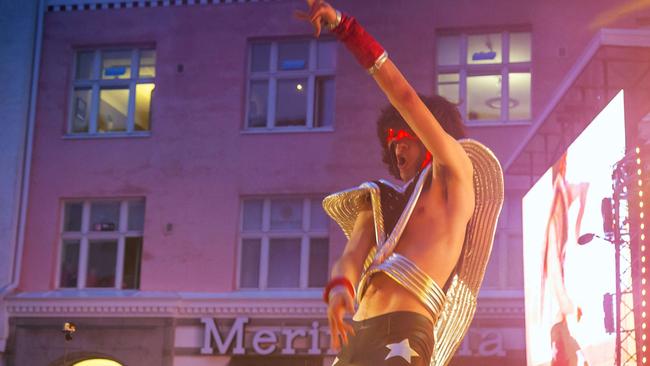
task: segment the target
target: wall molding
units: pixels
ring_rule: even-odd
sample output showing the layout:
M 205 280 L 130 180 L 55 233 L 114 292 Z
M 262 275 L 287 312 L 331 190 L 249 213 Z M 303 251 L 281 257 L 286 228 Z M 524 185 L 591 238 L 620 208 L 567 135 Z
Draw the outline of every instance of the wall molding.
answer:
M 84 0 L 46 0 L 45 12 L 60 12 L 83 11 L 118 9 L 147 8 L 182 6 L 205 5 L 219 5 L 228 4 L 251 3 L 281 1 L 279 0 Z
M 221 316 L 235 316 L 245 314 L 274 318 L 285 318 L 326 317 L 326 308 L 319 296 L 288 296 L 282 297 L 278 294 L 266 296 L 261 292 L 257 295 L 235 293 L 207 294 L 170 292 L 150 294 L 139 292 L 125 296 L 117 291 L 115 295 L 91 295 L 86 292 L 77 294 L 69 293 L 49 292 L 25 293 L 6 299 L 6 308 L 10 317 L 58 317 L 62 316 L 83 317 L 168 317 L 185 318 L 210 315 Z M 524 314 L 523 303 L 507 299 L 493 299 L 479 303 L 476 314 L 477 319 L 522 319 Z

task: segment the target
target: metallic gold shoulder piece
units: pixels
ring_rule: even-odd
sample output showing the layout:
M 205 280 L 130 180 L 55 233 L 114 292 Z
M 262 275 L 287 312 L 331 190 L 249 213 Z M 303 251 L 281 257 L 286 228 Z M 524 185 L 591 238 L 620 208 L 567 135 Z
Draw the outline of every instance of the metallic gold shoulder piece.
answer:
M 475 210 L 467 226 L 465 241 L 462 252 L 455 270 L 452 274 L 450 285 L 446 292 L 447 300 L 434 328 L 435 351 L 431 361 L 431 366 L 443 366 L 448 364 L 468 330 L 476 309 L 476 302 L 480 286 L 482 282 L 492 246 L 498 218 L 502 207 L 504 196 L 503 173 L 499 162 L 490 149 L 475 140 L 464 139 L 459 141 L 472 161 L 474 172 Z
M 328 196 L 323 200 L 322 204 L 325 211 L 341 228 L 348 239 L 350 238 L 354 225 L 356 219 L 360 211 L 369 210 L 372 208 L 370 194 L 371 189 L 366 183 L 358 187 L 334 193 Z
M 384 226 L 380 200 L 380 190 L 376 183 L 370 182 L 366 182 L 358 187 L 334 193 L 328 196 L 323 200 L 322 204 L 325 211 L 341 228 L 348 239 L 350 238 L 354 225 L 356 219 L 360 211 L 367 210 L 372 210 L 376 243 L 383 243 L 386 239 L 384 231 Z M 364 262 L 364 271 L 370 266 L 377 250 L 377 245 L 369 251 Z

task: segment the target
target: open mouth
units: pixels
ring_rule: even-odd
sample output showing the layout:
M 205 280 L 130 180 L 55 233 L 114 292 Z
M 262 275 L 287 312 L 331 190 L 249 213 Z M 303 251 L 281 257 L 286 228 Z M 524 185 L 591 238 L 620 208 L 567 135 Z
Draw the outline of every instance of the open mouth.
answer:
M 402 156 L 397 156 L 397 164 L 400 169 L 406 165 L 406 158 Z

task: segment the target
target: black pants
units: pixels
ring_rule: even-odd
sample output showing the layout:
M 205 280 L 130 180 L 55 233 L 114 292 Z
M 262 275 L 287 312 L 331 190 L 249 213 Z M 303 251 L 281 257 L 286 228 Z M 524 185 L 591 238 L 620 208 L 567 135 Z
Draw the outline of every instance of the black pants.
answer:
M 434 343 L 432 322 L 426 317 L 417 313 L 404 311 L 386 314 L 360 321 L 353 321 L 352 325 L 356 335 L 350 335 L 348 345 L 343 347 L 334 362 L 332 366 L 403 366 L 407 365 L 426 366 L 430 364 Z

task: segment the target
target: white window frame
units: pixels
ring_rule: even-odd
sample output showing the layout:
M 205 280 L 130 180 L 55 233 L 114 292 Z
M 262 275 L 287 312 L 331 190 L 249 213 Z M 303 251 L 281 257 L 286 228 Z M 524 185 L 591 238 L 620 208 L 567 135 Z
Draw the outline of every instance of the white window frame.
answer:
M 155 77 L 139 77 L 140 55 L 142 51 L 156 51 L 151 47 L 137 48 L 125 47 L 123 48 L 81 49 L 75 50 L 72 65 L 72 85 L 68 107 L 68 115 L 66 127 L 66 137 L 80 138 L 87 137 L 135 137 L 150 136 L 153 99 L 153 94 L 150 102 L 149 111 L 150 115 L 149 130 L 145 131 L 136 131 L 134 122 L 136 89 L 137 84 L 155 84 Z M 98 132 L 97 128 L 100 103 L 100 89 L 112 87 L 128 87 L 129 93 L 128 100 L 127 131 Z M 131 77 L 127 79 L 102 79 L 102 52 L 125 51 L 131 51 Z M 92 90 L 89 108 L 90 118 L 87 132 L 73 132 L 73 127 L 75 95 L 75 91 L 81 88 Z M 78 57 L 78 53 L 92 52 L 94 54 L 91 80 L 76 80 L 76 73 Z
M 128 230 L 128 213 L 129 203 L 141 201 L 146 202 L 143 198 L 130 198 L 128 199 L 102 199 L 80 200 L 69 200 L 63 201 L 60 214 L 61 220 L 59 232 L 61 233 L 60 245 L 58 253 L 57 268 L 55 287 L 62 290 L 75 289 L 71 287 L 61 287 L 61 274 L 65 241 L 70 240 L 79 240 L 79 259 L 76 289 L 88 289 L 99 290 L 112 289 L 121 290 L 123 275 L 126 237 L 142 237 L 144 246 L 144 226 L 142 230 Z M 86 287 L 86 282 L 89 248 L 89 242 L 93 240 L 117 240 L 117 246 L 115 282 L 114 287 Z M 90 218 L 91 204 L 103 202 L 120 202 L 120 213 L 118 226 L 118 230 L 114 231 L 94 231 L 90 230 Z M 82 219 L 80 232 L 65 232 L 65 210 L 66 204 L 74 204 L 77 203 L 82 203 Z M 125 291 L 136 291 L 140 289 L 125 289 Z
M 335 79 L 336 71 L 336 63 L 332 69 L 317 69 L 317 62 L 318 57 L 317 48 L 318 42 L 335 42 L 334 39 L 324 37 L 320 40 L 303 38 L 291 39 L 255 40 L 249 42 L 247 53 L 247 66 L 245 112 L 243 124 L 245 133 L 293 132 L 318 131 L 333 131 L 335 118 L 334 111 L 332 117 L 332 124 L 328 126 L 314 127 L 314 114 L 316 106 L 316 79 L 322 77 Z M 283 79 L 293 79 L 296 78 L 307 78 L 307 97 L 306 126 L 275 126 L 277 94 L 277 81 Z M 309 41 L 309 56 L 307 70 L 278 70 L 278 45 L 283 42 L 290 42 L 293 41 Z M 268 81 L 266 127 L 248 127 L 250 88 L 251 81 Z M 251 71 L 252 57 L 252 48 L 253 44 L 270 44 L 270 54 L 269 71 L 255 72 Z
M 310 239 L 327 239 L 329 244 L 329 229 L 317 230 L 311 228 L 311 201 L 320 201 L 323 197 L 313 196 L 301 197 L 287 196 L 278 197 L 243 197 L 240 202 L 239 233 L 237 255 L 237 273 L 236 286 L 238 290 L 266 290 L 270 291 L 323 288 L 321 287 L 309 287 L 308 283 L 309 279 Z M 299 286 L 282 288 L 275 287 L 269 288 L 268 283 L 269 258 L 270 240 L 275 238 L 290 239 L 300 238 L 301 242 L 300 271 Z M 298 199 L 302 198 L 302 226 L 300 230 L 271 230 L 271 201 L 277 199 Z M 241 287 L 242 259 L 242 248 L 244 239 L 260 239 L 260 263 L 258 283 L 258 287 Z M 248 200 L 262 200 L 262 231 L 243 231 L 244 202 Z
M 438 91 L 438 75 L 443 74 L 459 74 L 459 100 L 458 108 L 465 125 L 472 127 L 514 125 L 529 125 L 532 120 L 532 72 L 531 68 L 532 62 L 532 32 L 528 29 L 517 29 L 515 30 L 493 31 L 487 30 L 479 32 L 463 33 L 440 33 L 438 37 L 451 36 L 460 36 L 459 53 L 460 63 L 456 65 L 437 65 L 436 84 L 435 90 Z M 500 120 L 469 120 L 467 111 L 468 107 L 467 100 L 467 76 L 481 76 L 484 75 L 501 75 L 501 97 Z M 509 73 L 526 72 L 531 74 L 530 98 L 531 102 L 530 119 L 509 120 L 509 109 L 507 104 L 502 101 L 509 101 Z M 502 59 L 500 63 L 488 64 L 467 64 L 468 36 L 485 35 L 499 32 L 501 36 L 501 49 Z M 510 63 L 510 33 L 529 33 L 531 37 L 531 61 Z

